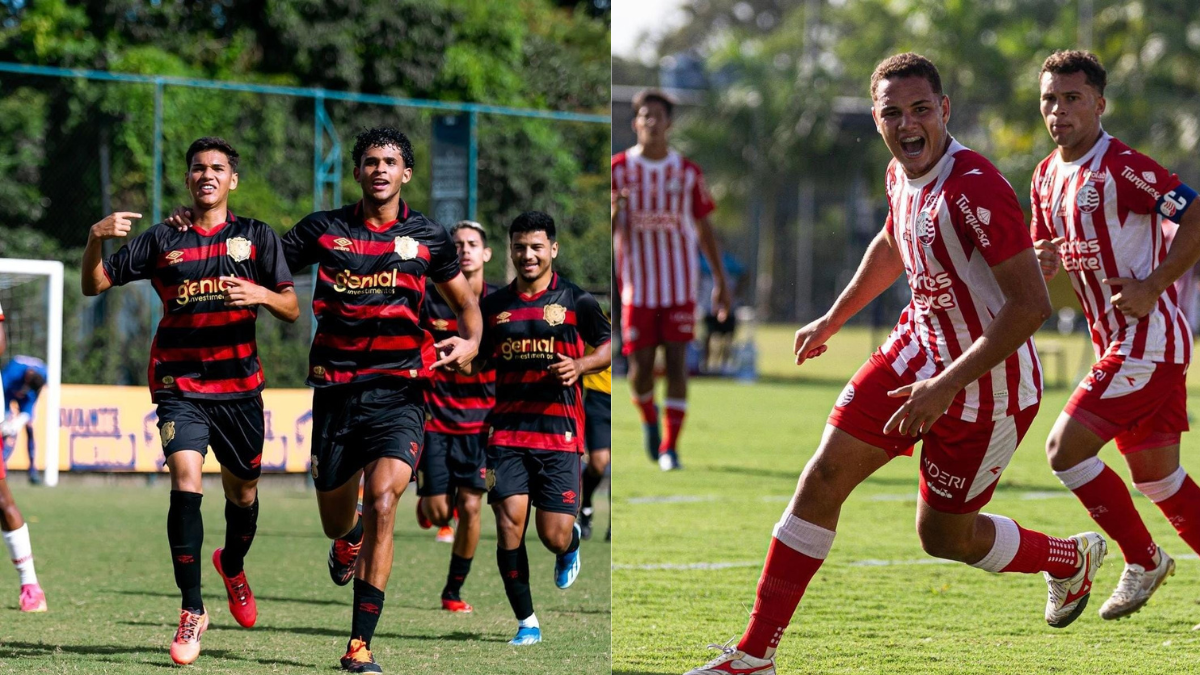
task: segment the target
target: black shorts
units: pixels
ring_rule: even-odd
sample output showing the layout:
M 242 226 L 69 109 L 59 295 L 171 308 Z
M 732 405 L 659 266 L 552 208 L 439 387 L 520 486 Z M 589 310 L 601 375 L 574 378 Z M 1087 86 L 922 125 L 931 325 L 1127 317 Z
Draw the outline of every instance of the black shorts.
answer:
M 157 404 L 158 427 L 165 457 L 182 450 L 194 450 L 205 456 L 210 445 L 219 464 L 242 480 L 254 480 L 260 476 L 264 436 L 263 402 L 260 394 L 249 398 L 222 400 L 191 399 L 174 396 L 163 396 Z
M 704 321 L 708 335 L 731 335 L 735 333 L 737 324 L 734 312 L 730 310 L 725 321 L 720 321 L 715 314 L 706 314 Z
M 585 433 L 586 447 L 590 451 L 611 449 L 611 394 L 590 390 L 586 390 L 584 405 L 585 417 Z
M 310 470 L 317 491 L 330 491 L 342 486 L 369 463 L 385 457 L 397 458 L 415 469 L 420 458 L 424 429 L 424 403 L 422 389 L 410 383 L 386 379 L 364 383 L 321 388 L 314 391 L 313 404 L 313 435 Z
M 456 488 L 469 488 L 485 491 L 486 454 L 484 448 L 486 440 L 481 434 L 450 434 L 425 432 L 425 445 L 418 468 L 417 477 L 418 495 L 424 497 L 436 495 L 451 494 Z
M 581 469 L 580 454 L 570 451 L 558 451 L 518 448 L 492 445 L 487 448 L 487 475 L 488 503 L 496 503 L 512 495 L 529 494 L 532 505 L 541 510 L 575 515 L 579 509 L 581 484 Z

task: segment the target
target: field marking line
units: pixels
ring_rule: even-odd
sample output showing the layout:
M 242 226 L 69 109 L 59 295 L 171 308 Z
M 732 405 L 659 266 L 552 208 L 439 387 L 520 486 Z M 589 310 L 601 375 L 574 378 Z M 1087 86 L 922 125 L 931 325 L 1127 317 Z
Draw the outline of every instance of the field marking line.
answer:
M 733 562 L 662 563 L 654 564 L 611 564 L 611 570 L 662 571 L 703 571 L 755 567 L 761 567 L 764 561 L 739 561 Z M 845 562 L 833 562 L 832 564 L 853 567 L 873 567 L 959 564 L 954 561 L 934 558 L 899 560 L 867 559 Z M 1200 560 L 1200 555 L 1190 553 L 1175 556 L 1175 560 Z

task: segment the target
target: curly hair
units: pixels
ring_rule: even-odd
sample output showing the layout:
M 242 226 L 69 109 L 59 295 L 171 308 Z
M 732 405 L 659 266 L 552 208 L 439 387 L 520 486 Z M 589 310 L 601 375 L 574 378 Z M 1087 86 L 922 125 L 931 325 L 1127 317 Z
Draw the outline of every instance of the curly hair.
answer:
M 1102 97 L 1106 86 L 1106 71 L 1096 55 L 1088 51 L 1076 50 L 1060 50 L 1053 53 L 1044 62 L 1038 77 L 1047 72 L 1057 75 L 1067 75 L 1082 71 L 1085 75 L 1087 84 L 1093 86 Z
M 941 97 L 943 93 L 940 75 L 935 65 L 927 58 L 918 54 L 909 52 L 891 56 L 879 63 L 872 74 L 870 80 L 870 90 L 872 101 L 876 100 L 877 85 L 883 80 L 893 78 L 914 77 L 920 77 L 926 79 L 930 84 L 934 94 Z
M 520 214 L 512 222 L 509 229 L 509 236 L 510 240 L 517 234 L 529 232 L 544 231 L 550 240 L 554 242 L 556 235 L 556 230 L 553 218 L 547 214 L 539 211 L 528 211 Z
M 238 169 L 239 159 L 239 154 L 227 141 L 219 137 L 203 137 L 194 141 L 189 147 L 186 153 L 186 166 L 190 169 L 194 156 L 199 153 L 210 150 L 216 150 L 224 153 L 227 157 L 231 173 L 236 173 Z
M 395 147 L 400 151 L 405 167 L 412 169 L 415 161 L 411 143 L 406 135 L 393 127 L 384 126 L 364 130 L 357 135 L 352 154 L 352 158 L 356 167 L 360 165 L 363 154 L 370 148 L 378 148 Z

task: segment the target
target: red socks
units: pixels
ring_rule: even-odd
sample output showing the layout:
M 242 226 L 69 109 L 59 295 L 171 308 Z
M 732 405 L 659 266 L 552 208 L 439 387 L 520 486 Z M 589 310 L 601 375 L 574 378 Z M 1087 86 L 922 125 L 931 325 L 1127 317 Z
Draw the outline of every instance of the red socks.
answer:
M 1040 532 L 1024 529 L 1010 518 L 981 512 L 982 517 L 988 518 L 994 523 L 995 537 L 992 548 L 986 556 L 971 566 L 993 572 L 1037 573 L 1045 571 L 1058 578 L 1071 577 L 1077 571 L 1078 555 L 1075 541 L 1053 537 Z
M 1162 480 L 1148 483 L 1136 483 L 1135 487 L 1155 503 L 1175 528 L 1182 539 L 1196 552 L 1200 552 L 1200 489 L 1180 466 L 1172 475 Z
M 686 413 L 687 404 L 686 400 L 676 399 L 666 399 L 666 426 L 660 449 L 660 453 L 676 449 Z
M 1066 471 L 1055 472 L 1066 487 L 1071 490 L 1087 509 L 1089 514 L 1099 527 L 1120 546 L 1126 563 L 1140 565 L 1147 569 L 1154 568 L 1153 556 L 1157 548 L 1133 502 L 1127 487 L 1121 477 L 1097 458 L 1093 457 Z
M 638 395 L 633 398 L 633 403 L 640 411 L 643 423 L 657 425 L 658 423 L 658 410 L 654 402 L 654 395 L 652 391 L 642 395 Z

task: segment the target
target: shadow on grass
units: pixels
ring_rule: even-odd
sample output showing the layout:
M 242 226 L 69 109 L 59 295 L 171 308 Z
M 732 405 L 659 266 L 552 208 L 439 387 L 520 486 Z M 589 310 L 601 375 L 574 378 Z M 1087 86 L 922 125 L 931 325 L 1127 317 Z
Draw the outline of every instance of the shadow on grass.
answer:
M 285 531 L 259 532 L 255 535 L 256 539 L 265 537 L 269 538 L 296 539 L 318 539 L 326 542 L 330 541 L 320 529 L 311 532 Z M 405 540 L 433 541 L 436 530 L 431 530 L 426 532 L 398 531 L 394 532 L 394 539 Z M 489 533 L 485 529 L 480 536 L 481 541 L 497 539 L 494 532 Z
M 44 655 L 71 654 L 83 656 L 141 655 L 157 657 L 152 661 L 144 661 L 149 665 L 160 665 L 172 668 L 179 667 L 171 664 L 166 650 L 162 648 L 136 647 L 98 644 L 94 645 L 70 645 L 6 641 L 0 648 L 0 658 L 33 658 Z M 311 668 L 313 664 L 276 659 L 255 659 L 237 655 L 227 650 L 215 649 L 204 649 L 203 653 L 204 659 L 222 659 L 236 661 L 256 662 L 265 665 L 286 665 L 304 668 Z M 102 661 L 117 662 L 110 659 L 97 659 Z
M 382 632 L 375 633 L 375 637 L 381 638 L 405 640 L 436 641 L 448 640 L 453 641 L 508 642 L 509 638 L 488 636 L 481 633 L 456 631 L 451 633 L 438 635 L 428 634 L 406 634 Z M 341 638 L 345 638 L 348 631 L 343 628 L 335 628 L 293 626 L 289 627 L 258 624 L 252 629 L 257 632 L 291 633 L 291 634 Z M 176 625 L 163 622 L 135 621 L 120 621 L 120 625 L 161 627 L 170 628 Z M 214 628 L 219 630 L 233 626 L 214 625 L 210 629 Z M 0 650 L 0 656 L 4 651 Z
M 255 594 L 256 601 L 283 602 L 324 606 L 349 606 L 350 602 L 343 600 L 331 600 L 313 599 L 293 598 L 274 596 L 265 596 Z M 179 598 L 179 592 L 114 590 L 105 592 L 116 594 L 136 596 Z

